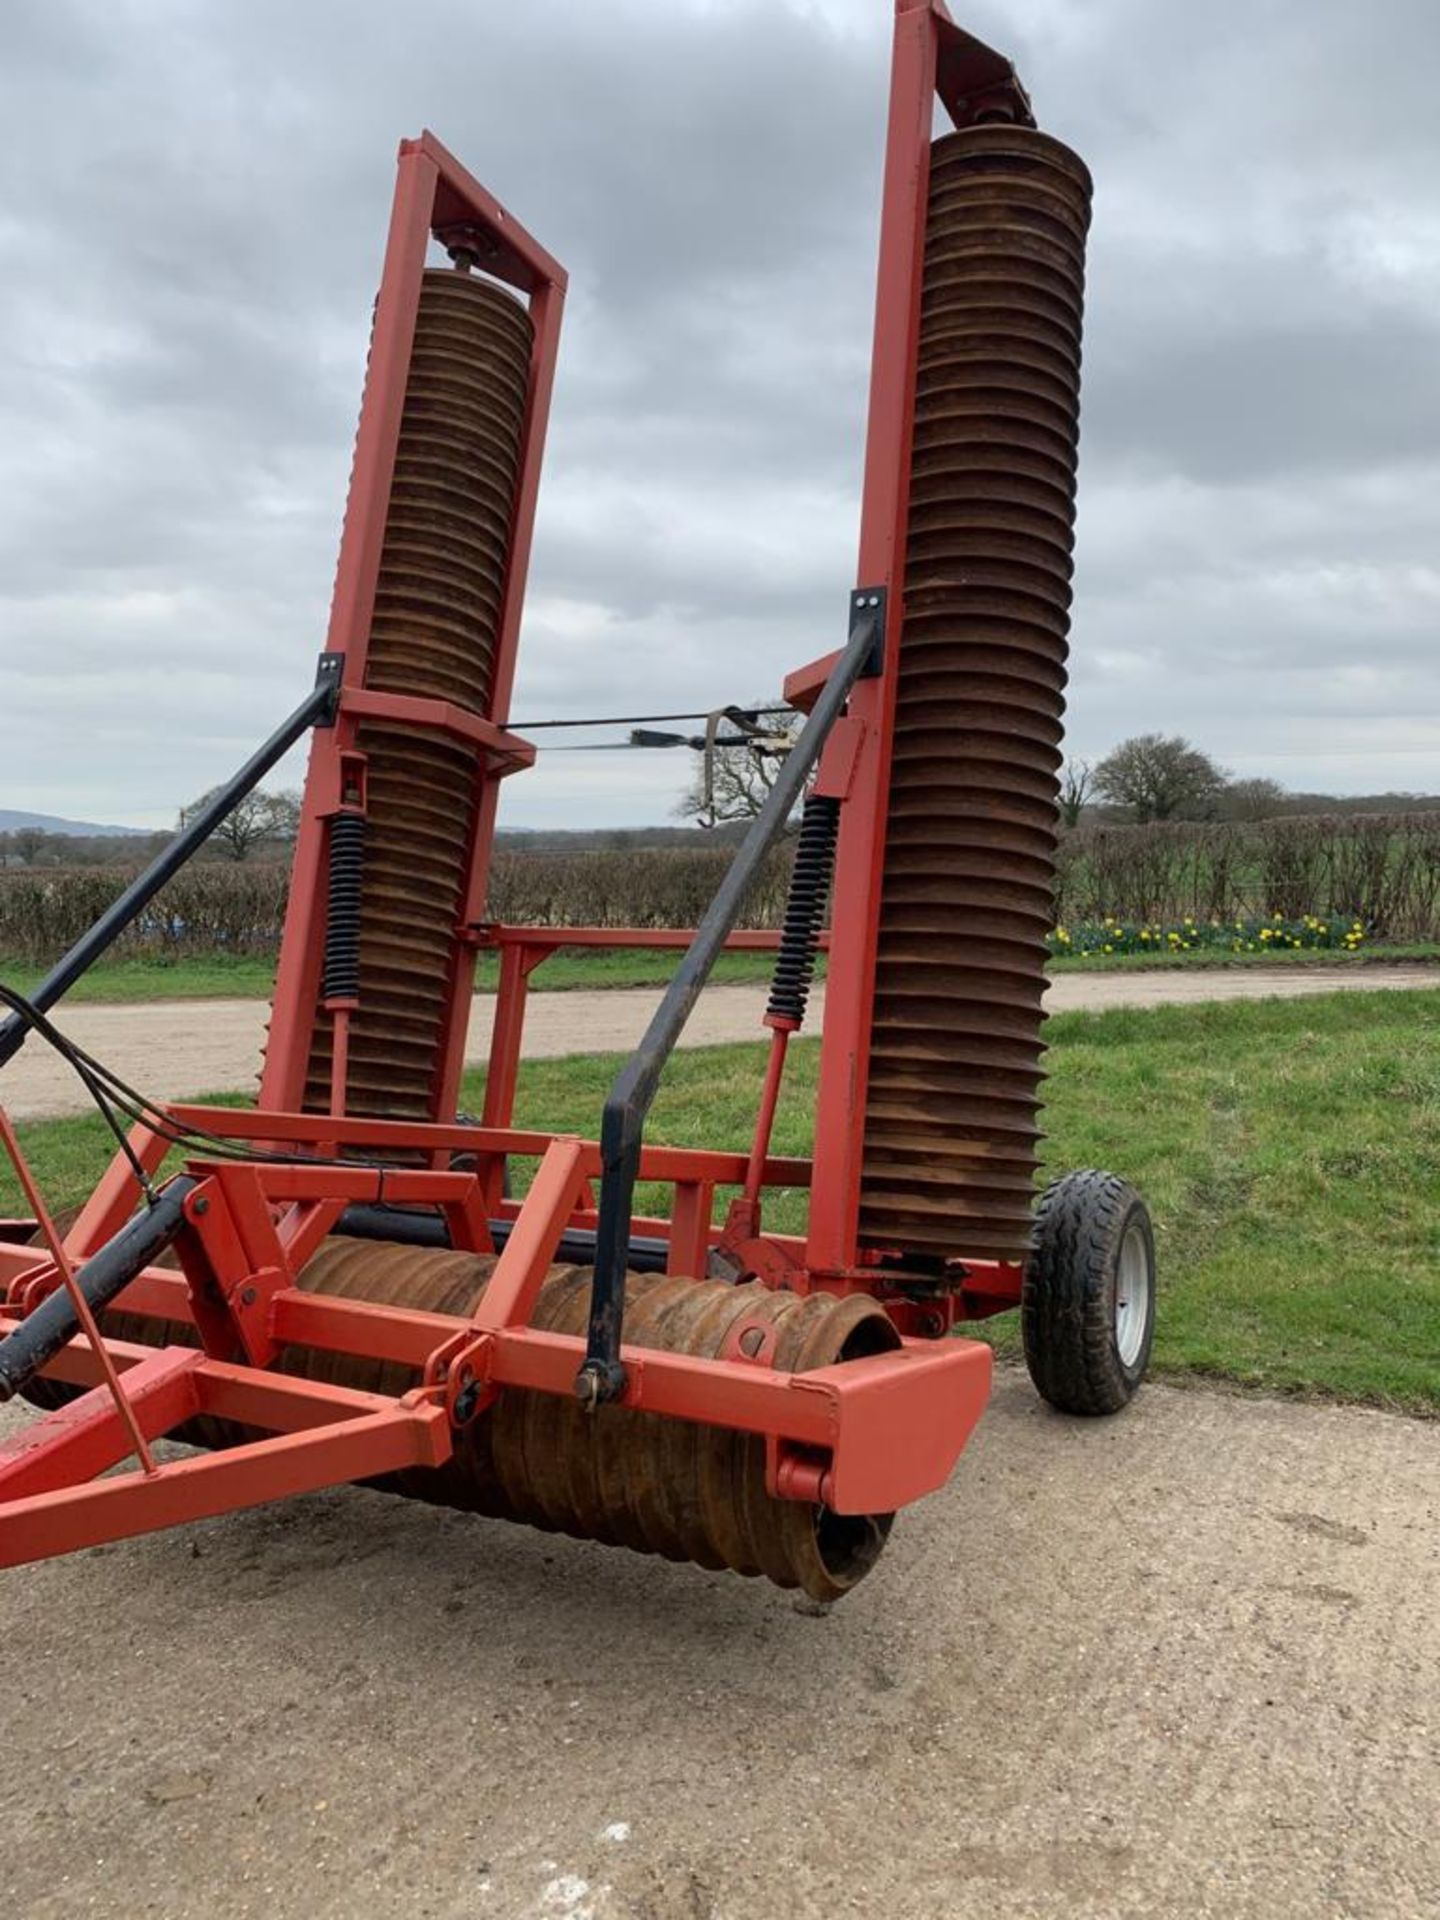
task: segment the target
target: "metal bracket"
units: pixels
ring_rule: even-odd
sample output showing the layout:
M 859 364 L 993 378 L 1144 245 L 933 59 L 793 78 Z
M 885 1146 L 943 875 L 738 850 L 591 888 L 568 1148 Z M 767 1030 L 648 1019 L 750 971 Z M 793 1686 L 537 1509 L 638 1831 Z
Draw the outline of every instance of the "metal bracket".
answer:
M 313 723 L 316 728 L 332 728 L 338 716 L 345 656 L 343 652 L 323 651 L 318 655 L 315 685 L 317 689 L 328 689 L 331 697 L 327 705 L 318 710 Z
M 490 1383 L 490 1368 L 494 1342 L 492 1333 L 465 1326 L 431 1354 L 425 1368 L 422 1391 L 444 1406 L 452 1427 L 458 1429 L 469 1426 L 493 1400 L 497 1391 Z
M 883 671 L 888 610 L 888 589 L 883 586 L 857 588 L 850 596 L 849 607 L 852 624 L 864 614 L 875 611 L 877 620 L 871 654 L 859 671 L 858 678 L 876 677 Z

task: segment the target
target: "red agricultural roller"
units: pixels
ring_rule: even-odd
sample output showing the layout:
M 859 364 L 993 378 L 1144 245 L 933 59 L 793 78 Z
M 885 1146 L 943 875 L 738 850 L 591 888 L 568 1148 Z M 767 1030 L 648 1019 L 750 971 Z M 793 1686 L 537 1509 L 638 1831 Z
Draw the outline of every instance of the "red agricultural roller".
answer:
M 0 1129 L 33 1209 L 0 1239 L 0 1399 L 22 1395 L 42 1411 L 0 1445 L 0 1564 L 11 1565 L 349 1480 L 838 1598 L 874 1565 L 897 1510 L 944 1484 L 985 1406 L 992 1356 L 956 1327 L 1018 1306 L 1032 1375 L 1046 1399 L 1077 1414 L 1118 1410 L 1146 1370 L 1153 1321 L 1155 1252 L 1144 1204 L 1119 1178 L 1087 1171 L 1054 1182 L 1035 1206 L 1043 997 L 1068 629 L 1088 174 L 1077 156 L 1039 130 L 1011 63 L 954 26 L 939 0 L 897 5 L 858 573 L 840 644 L 787 681 L 805 725 L 700 927 L 676 934 L 499 926 L 483 917 L 499 784 L 535 757 L 506 722 L 566 279 L 555 259 L 428 133 L 402 144 L 330 623 L 315 690 L 27 1002 L 10 993 L 0 1059 L 30 1036 L 64 1051 L 123 1138 L 112 1166 L 62 1236 L 5 1120 Z M 310 764 L 258 1104 L 246 1110 L 149 1101 L 55 1032 L 44 1013 L 292 742 L 311 731 Z M 556 946 L 670 944 L 684 952 L 646 1036 L 613 1085 L 594 1141 L 513 1126 L 528 975 Z M 646 1111 L 685 1019 L 726 942 L 775 947 L 769 1051 L 749 1153 L 649 1144 Z M 831 931 L 813 1161 L 776 1157 L 769 1142 L 789 1036 L 800 1028 L 828 902 Z M 501 984 L 482 1116 L 456 1112 L 475 957 L 498 949 Z M 734 933 L 755 868 L 803 803 L 788 912 L 779 934 Z M 778 1233 L 766 1221 L 774 1188 L 809 1189 L 807 1230 Z M 668 1212 L 636 1216 L 640 1180 L 669 1192 Z M 523 1198 L 511 1198 L 511 1162 L 539 1163 Z M 954 129 L 931 138 L 936 93 Z

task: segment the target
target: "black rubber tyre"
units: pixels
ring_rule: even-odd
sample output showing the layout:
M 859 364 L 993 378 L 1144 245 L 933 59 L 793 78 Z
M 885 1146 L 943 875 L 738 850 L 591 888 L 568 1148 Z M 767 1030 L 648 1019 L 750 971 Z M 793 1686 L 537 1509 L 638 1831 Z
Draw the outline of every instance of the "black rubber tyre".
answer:
M 1131 1400 L 1148 1366 L 1154 1331 L 1156 1290 L 1154 1236 L 1148 1211 L 1136 1190 L 1114 1174 L 1087 1169 L 1063 1176 L 1048 1187 L 1037 1210 L 1035 1242 L 1024 1276 L 1021 1311 L 1024 1352 L 1032 1381 L 1042 1397 L 1059 1410 L 1081 1416 L 1117 1413 Z

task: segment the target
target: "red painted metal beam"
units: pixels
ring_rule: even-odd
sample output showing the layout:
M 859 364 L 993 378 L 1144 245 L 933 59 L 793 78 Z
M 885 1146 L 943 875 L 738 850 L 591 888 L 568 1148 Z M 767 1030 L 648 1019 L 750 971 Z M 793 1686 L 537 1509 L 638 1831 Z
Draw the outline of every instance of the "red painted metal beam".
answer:
M 622 1405 L 663 1416 L 759 1434 L 825 1455 L 825 1500 L 838 1512 L 889 1511 L 943 1485 L 982 1410 L 989 1389 L 991 1350 L 978 1342 L 907 1342 L 896 1352 L 798 1374 L 627 1345 L 623 1353 L 628 1379 Z M 140 1495 L 145 1476 L 76 1487 L 53 1511 L 69 1531 L 66 1542 L 33 1554 L 14 1534 L 37 1510 L 32 1497 L 0 1506 L 0 1565 L 277 1497 L 282 1493 L 448 1458 L 448 1424 L 442 1410 L 408 1395 L 402 1402 L 218 1362 L 187 1349 L 151 1351 L 113 1343 L 112 1354 L 131 1382 L 163 1357 L 185 1388 L 153 1428 L 157 1433 L 201 1411 L 287 1431 L 289 1447 L 267 1442 L 216 1457 L 238 1465 L 223 1480 L 223 1497 L 194 1489 L 193 1474 L 180 1495 Z M 363 1353 L 418 1367 L 441 1346 L 451 1348 L 467 1328 L 452 1318 L 287 1291 L 275 1297 L 275 1331 L 281 1343 Z M 468 1350 L 486 1386 L 570 1395 L 584 1340 L 519 1326 L 476 1326 Z M 93 1354 L 74 1345 L 50 1371 L 57 1377 L 88 1379 L 99 1366 Z M 84 1501 L 117 1486 L 129 1487 L 125 1500 L 105 1510 L 126 1517 L 98 1522 Z M 177 1465 L 201 1468 L 209 1462 L 168 1463 L 153 1476 L 175 1486 Z M 58 1448 L 68 1428 L 53 1414 L 54 1431 Z M 119 1429 L 118 1417 L 107 1400 L 103 1417 Z
M 522 948 L 541 954 L 572 946 L 636 949 L 686 949 L 693 940 L 695 930 L 675 928 L 547 927 L 486 923 L 477 928 L 477 941 L 481 947 Z M 736 929 L 725 939 L 726 951 L 774 951 L 782 938 L 778 929 Z M 831 936 L 828 928 L 818 937 L 821 950 L 829 947 Z
M 260 1106 L 291 1111 L 301 1103 L 313 1032 L 324 942 L 328 823 L 341 804 L 342 770 L 353 762 L 359 721 L 382 713 L 468 741 L 482 749 L 477 768 L 477 810 L 463 910 L 457 925 L 446 992 L 445 1038 L 434 1113 L 452 1112 L 463 1064 L 475 956 L 470 926 L 482 917 L 494 828 L 497 779 L 534 759 L 532 748 L 505 730 L 567 279 L 558 263 L 428 130 L 418 140 L 402 141 L 326 647 L 344 656 L 342 696 L 336 724 L 313 737 L 261 1085 Z M 378 693 L 364 686 L 371 622 L 424 267 L 431 236 L 462 225 L 485 235 L 485 270 L 527 294 L 534 331 L 515 508 L 501 602 L 489 712 L 477 718 L 443 702 Z
M 845 932 L 832 951 L 828 974 L 816 1116 L 815 1171 L 807 1247 L 809 1265 L 824 1272 L 855 1265 L 865 1107 L 900 635 L 904 616 L 904 568 L 931 135 L 937 66 L 937 11 L 928 0 L 900 0 L 895 22 L 882 202 L 857 585 L 888 589 L 882 673 L 858 683 L 849 711 L 864 727 L 842 812 L 833 891 L 832 924 Z
M 449 1453 L 449 1425 L 442 1407 L 390 1405 L 381 1410 L 298 1433 L 280 1435 L 223 1452 L 168 1462 L 151 1475 L 134 1473 L 38 1493 L 0 1506 L 0 1567 L 10 1567 L 326 1487 L 414 1467 L 440 1465 Z
M 134 1451 L 133 1431 L 121 1417 L 107 1381 L 0 1441 L 0 1513 L 6 1504 L 88 1481 L 120 1463 Z M 143 1432 L 152 1438 L 177 1426 L 196 1411 L 197 1401 L 192 1375 L 204 1358 L 199 1351 L 180 1348 L 150 1350 L 125 1372 L 124 1388 L 128 1407 Z M 87 1373 L 101 1372 L 101 1357 L 87 1350 Z
M 426 697 L 403 695 L 361 687 L 342 690 L 340 712 L 362 719 L 386 719 L 437 731 L 484 750 L 493 760 L 492 771 L 509 772 L 532 766 L 536 751 L 533 744 L 484 718 L 450 702 Z
M 366 1118 L 338 1120 L 313 1114 L 208 1107 L 177 1102 L 164 1110 L 177 1122 L 207 1127 L 222 1137 L 242 1141 L 268 1142 L 312 1149 L 322 1137 L 380 1154 L 386 1149 L 425 1149 L 448 1153 L 497 1153 L 542 1157 L 555 1136 L 547 1132 L 457 1124 L 444 1125 Z M 655 1145 L 642 1149 L 641 1179 L 663 1181 L 708 1179 L 722 1185 L 742 1184 L 748 1157 L 742 1153 Z M 811 1180 L 811 1161 L 795 1157 L 772 1156 L 765 1161 L 764 1184 L 775 1186 L 808 1186 Z M 585 1142 L 587 1178 L 599 1178 L 599 1148 L 594 1142 Z

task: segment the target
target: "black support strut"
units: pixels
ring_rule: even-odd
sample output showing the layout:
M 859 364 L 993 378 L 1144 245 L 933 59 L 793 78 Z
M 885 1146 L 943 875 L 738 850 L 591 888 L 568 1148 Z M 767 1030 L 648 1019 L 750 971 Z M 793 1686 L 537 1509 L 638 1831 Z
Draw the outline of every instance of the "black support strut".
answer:
M 48 1011 L 137 918 L 144 908 L 311 725 L 333 722 L 339 692 L 342 655 L 322 653 L 315 687 L 274 734 L 199 811 L 62 958 L 28 998 L 41 1012 Z M 30 1028 L 22 1016 L 14 1012 L 0 1024 L 0 1067 L 7 1063 L 21 1048 Z
M 77 1270 L 74 1279 L 95 1314 L 109 1306 L 152 1260 L 172 1242 L 182 1223 L 185 1200 L 200 1182 L 189 1175 L 178 1175 L 166 1185 L 154 1202 L 134 1218 Z M 13 1398 L 79 1332 L 79 1321 L 67 1288 L 60 1286 L 43 1301 L 0 1345 L 0 1404 Z
M 763 860 L 783 832 L 830 731 L 861 673 L 876 669 L 884 633 L 885 595 L 883 589 L 864 589 L 851 596 L 849 637 L 794 746 L 786 757 L 764 805 L 748 831 L 640 1043 L 614 1083 L 604 1108 L 600 1136 L 602 1179 L 590 1300 L 586 1356 L 576 1379 L 576 1396 L 590 1408 L 624 1392 L 625 1374 L 621 1359 L 626 1261 L 630 1244 L 633 1200 L 645 1123 L 665 1064 L 738 917 Z

